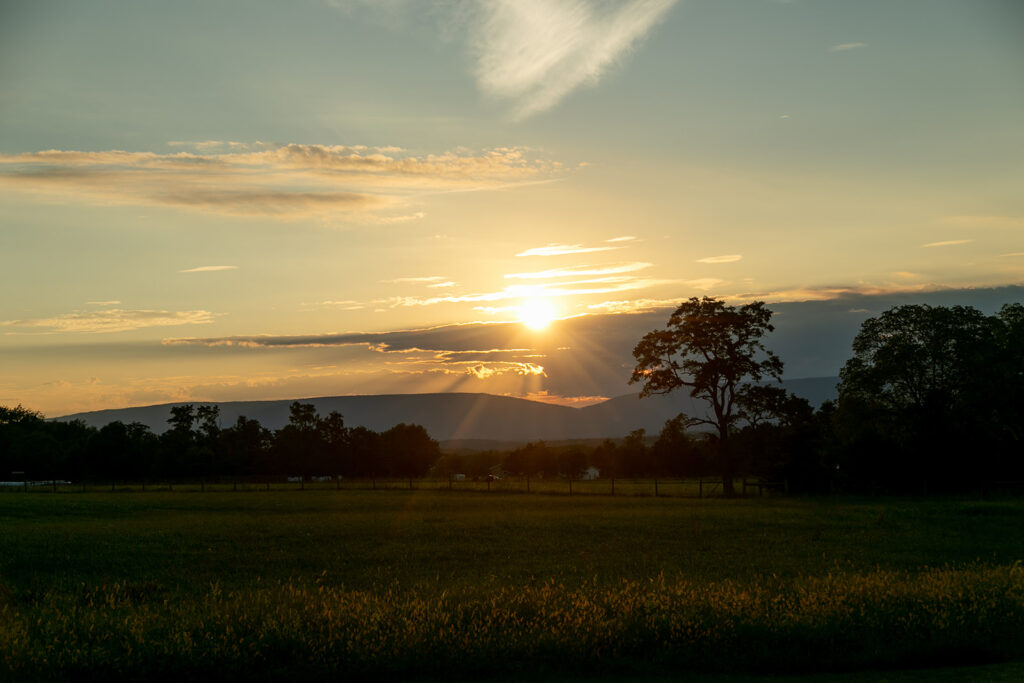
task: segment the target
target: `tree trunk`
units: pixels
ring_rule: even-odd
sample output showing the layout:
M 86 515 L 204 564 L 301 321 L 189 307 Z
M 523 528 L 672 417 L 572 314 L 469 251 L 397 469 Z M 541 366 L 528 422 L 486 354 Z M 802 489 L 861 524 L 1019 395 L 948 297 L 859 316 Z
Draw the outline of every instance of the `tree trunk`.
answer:
M 733 481 L 735 472 L 730 443 L 727 432 L 720 435 L 718 444 L 719 458 L 721 464 L 723 483 L 723 495 L 728 498 L 736 497 Z

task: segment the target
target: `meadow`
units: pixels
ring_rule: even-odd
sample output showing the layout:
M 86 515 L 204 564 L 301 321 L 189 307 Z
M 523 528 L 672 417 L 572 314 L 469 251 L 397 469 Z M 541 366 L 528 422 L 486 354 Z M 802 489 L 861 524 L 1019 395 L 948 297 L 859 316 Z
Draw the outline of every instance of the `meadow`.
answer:
M 775 497 L 733 500 L 426 490 L 341 490 L 320 490 L 13 492 L 0 493 L 0 675 L 17 680 L 128 678 L 319 678 L 440 677 L 692 676 L 709 680 L 828 674 L 838 681 L 875 680 L 879 670 L 986 665 L 980 669 L 947 669 L 959 681 L 965 671 L 984 671 L 986 680 L 1017 680 L 1024 669 L 1024 501 L 1009 499 L 806 499 Z M 893 679 L 919 681 L 911 670 Z

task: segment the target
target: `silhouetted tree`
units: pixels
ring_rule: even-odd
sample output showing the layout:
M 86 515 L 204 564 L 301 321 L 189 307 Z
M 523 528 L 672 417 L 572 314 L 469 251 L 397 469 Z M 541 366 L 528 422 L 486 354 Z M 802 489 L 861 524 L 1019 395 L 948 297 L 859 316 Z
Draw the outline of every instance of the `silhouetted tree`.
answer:
M 511 452 L 502 465 L 506 471 L 516 474 L 528 476 L 545 475 L 552 475 L 557 474 L 558 470 L 556 459 L 543 440 L 536 443 L 532 442 Z
M 322 472 L 334 475 L 345 474 L 350 470 L 349 456 L 349 430 L 345 427 L 343 416 L 337 411 L 332 411 L 327 417 L 319 421 L 317 425 L 317 431 L 320 444 L 320 451 L 321 461 L 318 465 L 318 469 Z
M 589 461 L 591 465 L 597 468 L 600 472 L 603 478 L 614 478 L 622 475 L 618 466 L 619 463 L 618 448 L 614 442 L 609 439 L 605 439 L 602 443 L 595 447 L 591 453 Z
M 275 434 L 273 450 L 279 474 L 298 474 L 305 478 L 317 474 L 325 474 L 317 471 L 318 466 L 322 461 L 321 455 L 322 445 L 319 432 L 320 420 L 314 405 L 295 401 L 290 405 L 289 423 Z
M 616 468 L 623 476 L 632 477 L 643 476 L 651 473 L 649 458 L 649 451 L 646 444 L 646 433 L 644 429 L 636 429 L 624 438 L 622 443 L 617 449 L 618 462 Z
M 690 396 L 708 401 L 711 417 L 689 416 L 689 424 L 708 424 L 716 429 L 718 457 L 723 477 L 723 493 L 728 496 L 734 495 L 733 479 L 735 471 L 730 445 L 730 437 L 734 424 L 740 417 L 735 395 L 743 384 L 768 378 L 781 379 L 783 363 L 761 343 L 761 338 L 775 328 L 770 324 L 771 312 L 761 301 L 735 308 L 715 298 L 691 299 L 679 306 L 669 319 L 667 329 L 649 332 L 632 350 L 637 363 L 629 383 L 643 383 L 640 398 L 653 394 L 663 394 L 682 388 L 690 389 Z
M 400 423 L 380 435 L 381 447 L 384 463 L 385 472 L 393 476 L 410 477 L 423 477 L 440 456 L 439 443 L 431 438 L 422 425 Z
M 989 441 L 990 430 L 978 429 L 999 422 L 997 405 L 1001 371 L 998 367 L 999 320 L 970 307 L 933 307 L 926 305 L 900 305 L 864 322 L 853 343 L 854 356 L 840 370 L 840 406 L 846 418 L 856 413 L 862 423 L 865 417 L 887 428 L 889 463 L 881 464 L 895 484 L 903 488 L 919 481 L 954 487 L 963 451 Z
M 223 454 L 223 468 L 225 474 L 239 475 L 264 474 L 274 471 L 267 459 L 273 439 L 272 433 L 257 421 L 240 415 L 234 425 L 219 432 L 220 449 Z
M 385 473 L 381 460 L 381 438 L 379 434 L 362 426 L 358 426 L 349 430 L 348 439 L 350 469 L 345 474 L 355 476 L 363 476 L 380 475 Z
M 142 479 L 149 475 L 153 466 L 153 459 L 156 454 L 158 439 L 146 425 L 136 422 L 125 424 L 119 421 L 114 421 L 106 425 L 93 434 L 89 444 L 88 475 L 104 479 Z
M 677 476 L 696 476 L 702 474 L 702 466 L 699 449 L 695 441 L 687 433 L 687 427 L 689 419 L 685 414 L 681 414 L 674 418 L 667 420 L 651 450 L 651 460 L 653 469 L 656 473 Z
M 571 447 L 558 453 L 557 460 L 560 474 L 571 479 L 578 479 L 587 465 L 587 456 L 582 450 L 576 447 Z

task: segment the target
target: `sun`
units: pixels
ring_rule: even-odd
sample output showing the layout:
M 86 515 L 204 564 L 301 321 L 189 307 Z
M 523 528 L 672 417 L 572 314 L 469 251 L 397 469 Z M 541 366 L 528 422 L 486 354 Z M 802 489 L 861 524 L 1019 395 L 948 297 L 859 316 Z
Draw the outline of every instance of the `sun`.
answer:
M 519 320 L 530 329 L 537 330 L 542 330 L 548 327 L 548 326 L 556 316 L 557 312 L 554 305 L 548 299 L 531 299 L 523 302 L 518 308 Z

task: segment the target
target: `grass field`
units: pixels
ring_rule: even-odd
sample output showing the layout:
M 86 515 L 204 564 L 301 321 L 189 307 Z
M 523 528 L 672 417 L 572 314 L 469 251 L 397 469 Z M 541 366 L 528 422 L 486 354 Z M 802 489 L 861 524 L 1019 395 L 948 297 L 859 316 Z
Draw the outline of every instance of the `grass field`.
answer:
M 16 679 L 138 677 L 298 676 L 323 679 L 362 675 L 565 676 L 599 672 L 625 676 L 708 674 L 738 676 L 834 672 L 1024 661 L 1024 500 L 888 500 L 763 498 L 742 500 L 464 493 L 436 491 L 298 491 L 93 493 L 5 493 L 0 496 L 0 673 Z M 1014 680 L 1024 669 L 1013 663 L 988 666 L 986 680 Z M 872 674 L 835 673 L 838 682 Z

